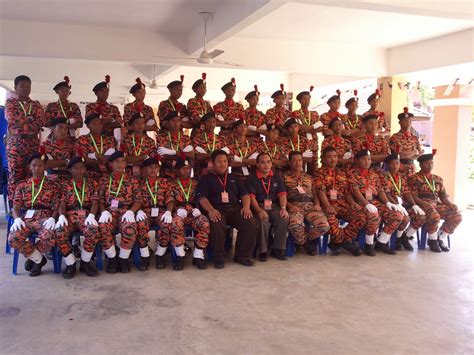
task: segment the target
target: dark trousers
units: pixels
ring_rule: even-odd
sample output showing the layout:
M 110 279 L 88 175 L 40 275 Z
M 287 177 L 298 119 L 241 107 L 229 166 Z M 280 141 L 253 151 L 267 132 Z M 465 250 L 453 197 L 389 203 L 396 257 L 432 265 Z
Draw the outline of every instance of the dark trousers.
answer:
M 215 261 L 225 261 L 225 240 L 227 232 L 227 225 L 237 229 L 238 233 L 235 248 L 235 259 L 239 260 L 250 259 L 256 242 L 256 226 L 254 218 L 244 219 L 240 212 L 241 208 L 240 206 L 227 208 L 218 210 L 221 215 L 221 220 L 217 222 L 210 221 L 210 231 L 209 248 L 213 250 Z

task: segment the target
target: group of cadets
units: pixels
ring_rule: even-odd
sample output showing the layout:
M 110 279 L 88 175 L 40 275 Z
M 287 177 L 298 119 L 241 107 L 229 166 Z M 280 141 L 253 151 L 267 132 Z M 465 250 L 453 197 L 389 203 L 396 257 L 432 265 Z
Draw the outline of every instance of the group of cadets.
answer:
M 297 94 L 300 109 L 291 112 L 285 107 L 286 93 L 283 85 L 271 95 L 276 105 L 264 114 L 257 109 L 260 94 L 257 87 L 245 96 L 248 108 L 235 101 L 236 83 L 233 79 L 221 87 L 226 99 L 213 106 L 206 99 L 206 74 L 191 86 L 196 95 L 186 105 L 180 102 L 184 77 L 168 84 L 169 98 L 159 104 L 157 122 L 153 109 L 144 103 L 146 90 L 139 77 L 129 91 L 136 100 L 124 106 L 123 118 L 116 106 L 108 103 L 110 77 L 92 87 L 98 101 L 87 105 L 84 121 L 78 106 L 68 100 L 71 88 L 68 76 L 54 87 L 59 99 L 43 108 L 39 102 L 30 99 L 31 79 L 22 75 L 14 79 L 16 97 L 6 100 L 6 115 L 8 126 L 7 151 L 9 172 L 8 191 L 14 221 L 9 234 L 10 245 L 26 257 L 25 267 L 32 276 L 38 276 L 47 260 L 44 255 L 56 245 L 65 258 L 64 278 L 72 278 L 76 271 L 76 260 L 69 238 L 74 231 L 84 236 L 79 270 L 92 277 L 98 274 L 91 261 L 96 245 L 101 244 L 107 258 L 107 273 L 130 272 L 129 256 L 136 242 L 140 253 L 140 270 L 147 270 L 150 264 L 149 231 L 156 231 L 155 263 L 158 270 L 166 267 L 165 252 L 172 247 L 176 255 L 173 270 L 183 270 L 187 227 L 194 229 L 193 263 L 199 270 L 207 267 L 207 249 L 212 250 L 214 266 L 219 269 L 225 266 L 226 242 L 229 226 L 238 230 L 234 261 L 246 266 L 254 265 L 251 256 L 256 246 L 258 259 L 263 262 L 270 256 L 284 261 L 288 234 L 310 255 L 316 255 L 316 240 L 328 232 L 330 236 L 329 248 L 335 255 L 344 250 L 356 256 L 362 253 L 373 257 L 376 250 L 389 254 L 396 254 L 388 246 L 390 235 L 397 233 L 397 250 L 413 250 L 409 241 L 420 227 L 426 226 L 430 251 L 449 251 L 446 241 L 461 221 L 461 213 L 448 197 L 441 177 L 432 174 L 434 153 L 424 154 L 418 139 L 411 131 L 411 115 L 406 108 L 398 116 L 401 130 L 391 136 L 383 112 L 378 111 L 379 91 L 369 96 L 370 110 L 362 115 L 357 114 L 358 103 L 357 92 L 345 103 L 347 114 L 340 114 L 340 92 L 328 98 L 329 111 L 319 117 L 318 112 L 309 110 L 312 88 Z M 365 244 L 362 251 L 354 241 L 364 228 Z M 41 127 L 51 127 L 51 134 L 40 144 Z M 90 132 L 76 138 L 76 131 L 85 124 Z M 33 245 L 27 237 L 37 232 L 37 242 Z M 116 128 L 122 132 L 118 143 L 113 135 Z M 415 159 L 421 166 L 415 174 Z M 114 236 L 119 232 L 121 236 L 119 244 Z M 318 144 L 318 133 L 325 138 Z

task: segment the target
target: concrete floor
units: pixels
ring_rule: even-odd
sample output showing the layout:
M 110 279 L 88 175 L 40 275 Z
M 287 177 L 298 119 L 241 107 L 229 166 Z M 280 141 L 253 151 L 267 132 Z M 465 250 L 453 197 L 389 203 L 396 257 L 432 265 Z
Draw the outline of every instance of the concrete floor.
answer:
M 83 354 L 129 354 L 136 353 L 179 354 L 277 354 L 285 353 L 378 354 L 474 354 L 473 291 L 473 243 L 474 211 L 464 213 L 464 223 L 452 239 L 453 251 L 439 255 L 426 251 L 410 253 L 402 252 L 396 256 L 378 255 L 374 258 L 364 257 L 355 258 L 348 255 L 311 257 L 299 254 L 285 262 L 273 260 L 250 269 L 229 262 L 224 270 L 209 269 L 201 272 L 191 267 L 189 258 L 184 272 L 150 270 L 144 273 L 134 270 L 128 275 L 110 275 L 103 273 L 96 279 L 80 275 L 69 282 L 52 273 L 52 263 L 48 261 L 43 275 L 33 279 L 24 272 L 22 259 L 19 276 L 10 276 L 12 255 L 0 254 L 0 354 L 54 353 Z M 0 243 L 3 249 L 5 236 L 2 232 Z

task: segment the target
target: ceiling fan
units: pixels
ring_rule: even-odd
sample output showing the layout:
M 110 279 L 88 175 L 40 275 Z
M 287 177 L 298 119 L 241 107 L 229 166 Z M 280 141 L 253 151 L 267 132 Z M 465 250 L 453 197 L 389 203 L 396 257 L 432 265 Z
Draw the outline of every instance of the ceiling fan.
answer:
M 171 59 L 190 60 L 194 60 L 201 64 L 221 64 L 238 67 L 243 65 L 235 63 L 230 62 L 226 61 L 216 60 L 214 59 L 225 52 L 222 50 L 216 49 L 210 52 L 207 51 L 207 28 L 208 22 L 212 17 L 212 12 L 200 12 L 201 17 L 203 18 L 204 26 L 204 46 L 203 50 L 199 56 L 200 57 L 177 57 L 157 56 L 153 56 L 156 58 Z

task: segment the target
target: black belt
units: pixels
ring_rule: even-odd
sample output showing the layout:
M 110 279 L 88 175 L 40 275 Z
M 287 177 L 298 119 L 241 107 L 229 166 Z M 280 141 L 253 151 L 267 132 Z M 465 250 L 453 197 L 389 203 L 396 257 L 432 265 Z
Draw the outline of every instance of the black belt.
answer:
M 403 164 L 412 164 L 414 161 L 411 159 L 400 159 L 400 162 Z

